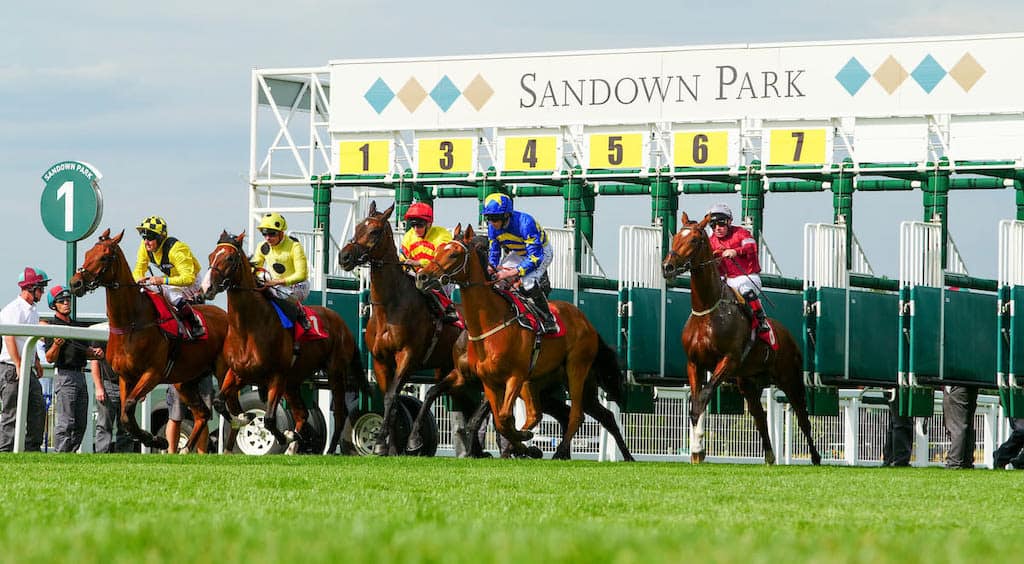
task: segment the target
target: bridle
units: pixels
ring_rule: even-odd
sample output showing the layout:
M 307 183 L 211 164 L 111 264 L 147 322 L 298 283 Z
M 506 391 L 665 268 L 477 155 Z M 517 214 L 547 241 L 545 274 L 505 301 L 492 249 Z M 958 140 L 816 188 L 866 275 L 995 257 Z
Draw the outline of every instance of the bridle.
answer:
M 84 265 L 77 269 L 76 273 L 82 280 L 86 291 L 91 292 L 100 287 L 111 289 L 117 289 L 123 286 L 121 283 L 115 280 L 110 282 L 103 282 L 102 279 L 113 265 L 116 259 L 113 251 L 108 248 L 108 252 L 97 261 L 102 266 L 95 272 L 86 269 Z M 133 283 L 125 286 L 140 286 Z
M 380 267 L 386 264 L 402 264 L 398 261 L 391 261 L 380 258 L 373 258 L 370 253 L 376 249 L 383 235 L 383 228 L 378 226 L 372 229 L 369 236 L 370 240 L 369 245 L 361 243 L 356 240 L 356 233 L 347 241 L 346 246 L 354 246 L 361 250 L 362 254 L 357 257 L 354 261 L 354 266 L 369 265 L 372 267 Z M 362 223 L 366 224 L 367 220 Z
M 685 261 L 677 267 L 674 263 L 676 258 L 681 255 L 671 248 L 666 259 L 674 259 L 666 266 L 665 270 L 671 275 L 678 276 L 689 271 L 697 270 L 701 269 L 710 264 L 717 263 L 719 258 L 713 257 L 705 261 L 699 262 L 695 265 L 693 263 L 694 258 L 704 245 L 710 245 L 705 236 L 697 235 L 697 245 L 695 249 L 689 253 Z M 690 229 L 700 229 L 696 225 Z
M 210 265 L 210 270 L 220 276 L 220 281 L 214 287 L 217 293 L 233 290 L 239 287 L 232 277 L 241 266 L 242 262 L 240 257 L 241 251 L 240 247 L 236 243 L 222 242 L 217 244 L 217 248 L 225 247 L 231 250 L 228 257 L 223 261 L 227 263 L 227 267 L 223 269 L 213 264 Z
M 457 280 L 453 277 L 467 271 L 471 252 L 471 248 L 463 242 L 454 239 L 450 242 L 458 245 L 462 248 L 463 254 L 462 264 L 454 270 L 449 272 L 447 271 L 436 279 L 443 286 L 454 283 L 460 287 L 465 288 L 476 286 L 483 286 L 487 287 L 495 285 L 496 281 L 488 280 L 481 282 L 473 282 L 469 280 L 468 275 L 464 281 Z

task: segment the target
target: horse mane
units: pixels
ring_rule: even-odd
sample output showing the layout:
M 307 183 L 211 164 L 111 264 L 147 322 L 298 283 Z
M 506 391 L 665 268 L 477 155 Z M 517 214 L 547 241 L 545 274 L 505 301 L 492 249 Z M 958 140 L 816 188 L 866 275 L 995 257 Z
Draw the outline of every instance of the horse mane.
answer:
M 475 235 L 470 241 L 468 246 L 473 252 L 479 262 L 486 279 L 489 281 L 492 279 L 488 269 L 489 261 L 489 240 L 487 236 L 481 235 Z
M 223 244 L 230 244 L 235 247 L 241 250 L 241 247 L 237 240 L 237 235 L 230 233 L 225 230 L 220 236 L 217 243 L 218 245 Z

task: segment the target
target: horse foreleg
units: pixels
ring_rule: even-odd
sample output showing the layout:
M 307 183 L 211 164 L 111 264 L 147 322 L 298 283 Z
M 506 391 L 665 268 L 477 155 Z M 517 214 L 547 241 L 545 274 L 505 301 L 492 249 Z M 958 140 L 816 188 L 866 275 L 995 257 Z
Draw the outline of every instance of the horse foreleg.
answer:
M 542 390 L 537 390 L 535 382 L 528 382 L 521 390 L 520 396 L 524 403 L 526 414 L 526 418 L 520 430 L 525 431 L 531 430 L 539 424 L 543 416 L 542 410 L 540 406 L 543 401 Z
M 487 417 L 492 411 L 491 404 L 486 397 L 481 402 L 463 429 L 459 431 L 462 435 L 465 443 L 470 445 L 469 452 L 470 456 L 477 458 L 489 457 L 491 455 L 485 451 L 479 435 L 480 428 L 484 425 Z
M 704 441 L 704 405 L 700 400 L 703 382 L 702 373 L 694 362 L 688 360 L 687 367 L 687 372 L 690 389 L 690 441 L 691 463 L 698 464 L 704 461 L 706 456 Z
M 373 453 L 378 456 L 386 456 L 390 454 L 392 449 L 390 447 L 393 442 L 391 435 L 393 434 L 392 423 L 394 419 L 394 404 L 397 386 L 396 367 L 389 362 L 380 361 L 375 356 L 373 360 L 374 370 L 380 388 L 383 395 L 384 413 L 380 431 L 373 447 Z
M 770 438 L 766 413 L 761 404 L 761 398 L 763 389 L 752 382 L 747 380 L 740 381 L 740 390 L 746 401 L 747 407 L 750 414 L 753 418 L 761 439 L 765 457 L 765 463 L 769 465 L 775 464 L 776 460 Z
M 221 379 L 219 388 L 212 402 L 215 410 L 230 423 L 232 429 L 235 430 L 248 424 L 252 421 L 253 417 L 248 414 L 243 414 L 238 396 L 242 383 L 240 379 L 234 371 L 228 369 Z
M 726 355 L 717 364 L 713 372 L 709 383 L 700 393 L 700 400 L 702 404 L 702 410 L 706 408 L 710 401 L 711 396 L 724 379 L 735 372 L 738 366 L 738 362 L 733 355 Z
M 456 370 L 452 370 L 446 377 L 430 387 L 425 396 L 421 407 L 414 420 L 407 443 L 406 451 L 413 453 L 417 452 L 422 448 L 423 444 L 419 429 L 426 414 L 430 412 L 433 404 L 441 393 L 446 393 L 451 390 L 458 377 Z
M 502 435 L 514 442 L 523 442 L 532 439 L 534 433 L 527 431 L 520 431 L 515 428 L 514 419 L 514 408 L 515 402 L 520 396 L 524 388 L 524 380 L 521 376 L 515 375 L 507 379 L 505 385 L 505 393 L 499 411 L 495 412 L 495 423 Z
M 188 405 L 193 417 L 193 428 L 183 453 L 195 452 L 202 454 L 207 454 L 208 432 L 208 423 L 211 413 L 201 398 L 198 388 L 198 379 L 178 386 L 181 399 Z M 202 440 L 205 433 L 207 440 Z M 201 440 L 203 446 L 199 446 Z
M 805 388 L 801 385 L 792 385 L 783 390 L 789 399 L 798 423 L 800 429 L 805 438 L 809 448 L 811 459 L 813 465 L 820 465 L 821 461 L 821 456 L 813 442 L 812 431 L 806 404 Z M 802 379 L 797 381 L 802 384 Z
M 303 435 L 306 420 L 307 421 L 309 412 L 302 398 L 297 383 L 292 382 L 286 389 L 284 395 L 286 400 L 295 425 L 294 430 L 287 430 L 282 433 L 289 439 L 288 454 L 296 454 L 300 449 L 304 448 L 309 438 Z
M 267 388 L 267 400 L 266 411 L 264 417 L 264 427 L 268 431 L 283 445 L 287 445 L 292 441 L 278 428 L 277 421 L 277 409 L 279 405 L 281 397 L 284 393 L 283 376 L 279 375 L 273 375 L 269 380 Z
M 118 380 L 123 400 L 121 406 L 121 420 L 122 424 L 131 437 L 147 447 L 159 450 L 168 448 L 168 443 L 165 437 L 158 437 L 139 427 L 135 417 L 135 408 L 138 402 L 155 387 L 160 380 L 160 375 L 154 371 L 146 371 L 129 392 L 127 389 L 129 385 L 123 376 Z

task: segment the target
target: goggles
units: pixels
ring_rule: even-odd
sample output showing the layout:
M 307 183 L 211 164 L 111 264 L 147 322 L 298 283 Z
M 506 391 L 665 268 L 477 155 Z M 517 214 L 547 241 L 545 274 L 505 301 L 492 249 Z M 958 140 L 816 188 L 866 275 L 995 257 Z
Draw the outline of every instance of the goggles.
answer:
M 413 219 L 408 222 L 410 227 L 417 228 L 426 227 L 428 223 L 424 220 L 420 219 Z
M 146 231 L 141 234 L 142 239 L 145 240 L 150 241 L 159 240 L 160 236 L 152 232 Z
M 265 237 L 270 237 L 279 235 L 280 233 L 279 231 L 270 229 L 262 229 L 261 231 L 260 229 L 261 234 Z

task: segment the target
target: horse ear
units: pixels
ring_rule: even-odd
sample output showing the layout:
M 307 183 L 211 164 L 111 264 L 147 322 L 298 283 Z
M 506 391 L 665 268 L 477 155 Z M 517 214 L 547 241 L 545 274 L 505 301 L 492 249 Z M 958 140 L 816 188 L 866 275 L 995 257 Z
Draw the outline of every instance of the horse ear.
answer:
M 472 241 L 473 237 L 474 237 L 474 233 L 473 229 L 471 225 L 468 225 L 463 236 L 465 241 L 468 242 Z
M 122 230 L 117 236 L 112 239 L 113 243 L 119 245 L 124 235 L 124 230 Z
M 376 204 L 375 200 L 372 200 L 368 211 L 368 216 L 373 216 L 376 212 L 377 211 Z
M 705 229 L 708 224 L 710 220 L 710 214 L 706 215 L 705 215 L 698 225 L 701 229 Z
M 686 211 L 682 212 L 681 221 L 681 225 L 685 225 L 691 222 L 691 221 L 687 213 L 685 212 Z
M 394 202 L 390 207 L 386 209 L 383 213 L 382 219 L 386 221 L 389 219 L 395 207 L 395 206 Z
M 241 246 L 243 241 L 244 240 L 246 236 L 246 232 L 243 230 L 237 237 L 235 240 L 239 246 Z
M 462 232 L 462 227 L 461 223 L 462 222 L 458 223 L 453 231 L 453 239 L 457 239 L 461 236 Z
M 99 240 L 103 240 L 109 238 L 110 234 L 110 228 L 107 228 L 107 229 L 103 231 L 104 232 L 100 234 L 99 239 Z

